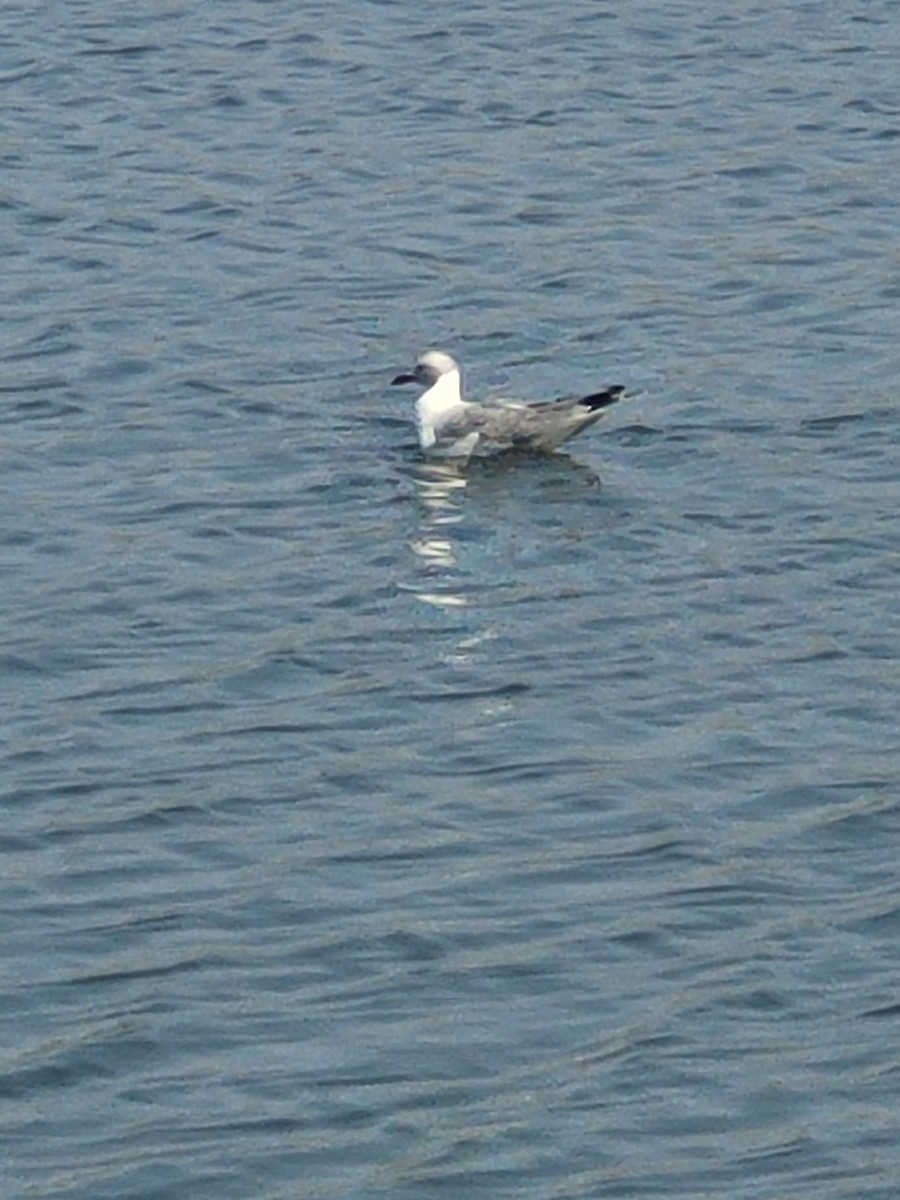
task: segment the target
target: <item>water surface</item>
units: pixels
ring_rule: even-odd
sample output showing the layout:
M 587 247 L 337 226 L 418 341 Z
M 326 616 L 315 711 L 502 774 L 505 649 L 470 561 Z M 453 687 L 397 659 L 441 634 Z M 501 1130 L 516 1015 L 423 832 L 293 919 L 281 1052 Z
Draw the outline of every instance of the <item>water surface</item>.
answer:
M 2 183 L 2 759 L 0 1061 L 3 1195 L 65 1200 L 489 1196 L 892 1199 L 898 1175 L 898 639 L 897 198 L 900 36 L 891 4 L 759 5 L 730 14 L 703 0 L 571 5 L 561 20 L 536 3 L 467 2 L 447 12 L 396 2 L 342 6 L 238 2 L 119 11 L 88 0 L 58 10 L 8 4 L 0 17 Z M 555 459 L 484 464 L 450 475 L 420 463 L 406 397 L 385 385 L 431 344 L 462 359 L 472 392 L 550 396 L 622 381 L 635 397 Z

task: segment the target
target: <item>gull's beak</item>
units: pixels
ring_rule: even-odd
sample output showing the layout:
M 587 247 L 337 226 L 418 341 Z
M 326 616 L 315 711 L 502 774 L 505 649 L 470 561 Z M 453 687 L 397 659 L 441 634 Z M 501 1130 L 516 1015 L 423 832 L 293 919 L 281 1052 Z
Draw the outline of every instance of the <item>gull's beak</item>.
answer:
M 399 385 L 417 382 L 415 374 L 399 374 L 391 381 L 391 385 Z

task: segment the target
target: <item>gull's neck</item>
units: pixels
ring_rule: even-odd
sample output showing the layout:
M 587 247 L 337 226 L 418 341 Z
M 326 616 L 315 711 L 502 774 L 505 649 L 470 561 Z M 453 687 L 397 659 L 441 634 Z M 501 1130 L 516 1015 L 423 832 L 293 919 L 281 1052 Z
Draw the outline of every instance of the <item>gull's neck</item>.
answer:
M 459 370 L 451 370 L 440 376 L 436 381 L 417 401 L 416 412 L 420 441 L 424 449 L 435 443 L 435 427 L 440 424 L 441 420 L 455 409 L 465 406 L 466 402 L 462 398 Z

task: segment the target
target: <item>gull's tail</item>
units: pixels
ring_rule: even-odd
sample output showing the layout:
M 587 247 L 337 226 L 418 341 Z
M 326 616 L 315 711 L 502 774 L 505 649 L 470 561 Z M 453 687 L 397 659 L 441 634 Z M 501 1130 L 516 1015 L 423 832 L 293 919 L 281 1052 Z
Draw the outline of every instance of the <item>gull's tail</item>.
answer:
M 582 397 L 576 403 L 577 407 L 584 408 L 591 412 L 602 410 L 616 403 L 623 395 L 625 388 L 620 385 L 613 385 L 599 392 Z
M 622 385 L 612 385 L 598 392 L 587 395 L 578 399 L 558 402 L 564 421 L 549 435 L 544 437 L 543 441 L 546 448 L 552 449 L 599 421 L 607 409 L 616 403 L 624 395 L 625 389 Z

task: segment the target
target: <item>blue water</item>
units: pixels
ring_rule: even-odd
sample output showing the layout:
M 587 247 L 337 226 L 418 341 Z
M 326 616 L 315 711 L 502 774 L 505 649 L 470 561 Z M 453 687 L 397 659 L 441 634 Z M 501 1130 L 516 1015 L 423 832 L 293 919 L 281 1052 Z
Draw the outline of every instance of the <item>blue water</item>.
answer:
M 895 1200 L 900 1172 L 900 849 L 898 405 L 900 26 L 891 3 L 758 4 L 731 12 L 708 0 L 547 6 L 532 0 L 465 0 L 458 6 L 252 2 L 119 6 L 87 0 L 66 5 L 6 4 L 0 12 L 1 596 L 0 1197 L 67 1200 L 254 1200 L 461 1197 Z M 478 464 L 454 478 L 418 458 L 408 395 L 385 385 L 429 345 L 463 360 L 470 390 L 544 397 L 624 382 L 633 397 L 555 459 Z

